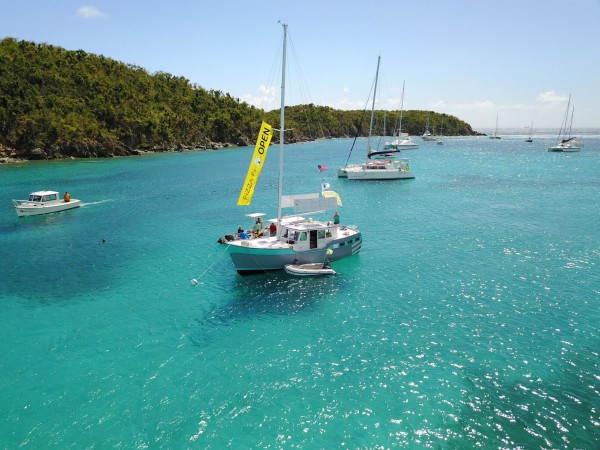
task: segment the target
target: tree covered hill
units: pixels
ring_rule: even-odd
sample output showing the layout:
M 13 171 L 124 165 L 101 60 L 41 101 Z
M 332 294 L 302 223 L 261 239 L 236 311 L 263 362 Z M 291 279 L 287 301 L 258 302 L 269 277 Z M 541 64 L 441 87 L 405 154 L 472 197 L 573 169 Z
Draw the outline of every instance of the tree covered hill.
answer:
M 149 74 L 145 69 L 79 50 L 70 51 L 55 46 L 6 38 L 0 41 L 0 156 L 30 159 L 48 159 L 72 157 L 98 157 L 136 154 L 142 151 L 167 151 L 188 148 L 216 148 L 232 145 L 253 145 L 262 119 L 278 127 L 279 111 L 265 112 L 221 91 L 209 90 L 191 83 L 187 79 L 161 72 Z M 364 111 L 344 111 L 309 104 L 286 108 L 286 127 L 294 130 L 289 136 L 291 142 L 318 138 L 355 136 L 358 128 L 364 136 L 368 128 L 368 117 Z M 431 113 L 430 128 L 435 129 L 443 122 L 444 135 L 474 135 L 470 126 L 456 117 L 444 114 Z M 423 133 L 427 111 L 404 111 L 402 130 L 416 136 Z M 387 123 L 391 124 L 398 119 L 398 111 L 387 113 Z M 383 123 L 384 111 L 377 111 L 377 123 Z M 394 126 L 388 125 L 388 135 Z

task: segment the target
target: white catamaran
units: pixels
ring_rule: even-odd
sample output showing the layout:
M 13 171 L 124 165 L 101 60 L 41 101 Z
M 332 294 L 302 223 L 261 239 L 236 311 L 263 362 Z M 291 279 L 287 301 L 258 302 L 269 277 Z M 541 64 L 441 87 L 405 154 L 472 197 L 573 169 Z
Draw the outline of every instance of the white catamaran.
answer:
M 569 123 L 569 112 L 571 96 L 569 94 L 569 99 L 567 104 L 567 108 L 561 126 L 556 144 L 548 148 L 548 152 L 578 152 L 583 145 L 581 142 L 577 141 L 575 137 L 571 136 L 574 111 L 574 106 L 571 110 L 571 117 Z
M 331 209 L 336 209 L 340 202 L 339 197 L 333 191 L 291 196 L 283 196 L 283 167 L 285 116 L 285 84 L 286 66 L 287 24 L 283 24 L 283 40 L 280 127 L 279 134 L 279 178 L 277 218 L 269 221 L 277 228 L 269 232 L 258 230 L 256 237 L 242 238 L 237 237 L 227 242 L 229 254 L 238 273 L 244 274 L 283 269 L 287 265 L 300 265 L 314 263 L 323 264 L 324 260 L 334 261 L 356 254 L 360 251 L 362 243 L 361 232 L 355 228 L 338 224 L 331 221 L 313 219 L 312 214 L 321 214 Z M 253 156 L 244 186 L 237 205 L 249 205 L 248 192 L 251 197 L 258 175 L 252 166 L 262 165 L 262 161 L 258 160 Z M 265 156 L 270 140 L 269 132 L 270 126 L 264 123 L 255 151 L 262 151 Z M 294 207 L 295 215 L 282 217 L 282 208 Z M 247 203 L 239 202 L 246 196 Z
M 409 134 L 402 132 L 403 106 L 405 84 L 403 81 L 403 86 L 401 100 L 401 105 L 398 126 L 397 138 L 391 142 L 386 142 L 384 146 L 384 150 L 398 150 L 413 149 L 418 147 L 418 144 L 411 140 Z
M 379 55 L 378 60 L 373 95 L 369 132 L 367 144 L 367 160 L 361 164 L 346 164 L 346 166 L 338 169 L 337 175 L 341 178 L 347 178 L 350 180 L 382 180 L 411 179 L 416 178 L 410 171 L 408 158 L 393 158 L 393 153 L 399 153 L 400 149 L 379 151 L 371 148 L 371 142 L 374 118 L 374 112 L 380 61 L 381 57 Z M 379 159 L 380 156 L 388 157 L 383 160 Z

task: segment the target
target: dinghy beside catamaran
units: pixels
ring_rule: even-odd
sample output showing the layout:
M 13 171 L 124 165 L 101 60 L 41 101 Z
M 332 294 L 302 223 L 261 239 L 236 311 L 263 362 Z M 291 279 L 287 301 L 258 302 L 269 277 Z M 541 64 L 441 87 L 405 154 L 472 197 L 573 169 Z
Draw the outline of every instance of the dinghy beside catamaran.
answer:
M 288 265 L 323 264 L 326 258 L 332 262 L 358 253 L 362 245 L 361 232 L 354 227 L 340 225 L 328 220 L 316 220 L 312 215 L 325 213 L 329 210 L 336 209 L 340 202 L 338 195 L 334 191 L 287 196 L 283 196 L 283 165 L 285 122 L 285 86 L 287 35 L 287 24 L 283 24 L 282 74 L 279 141 L 279 178 L 277 219 L 273 219 L 276 229 L 274 235 L 263 236 L 247 239 L 237 239 L 226 243 L 228 252 L 238 273 L 244 274 L 283 269 Z M 263 123 L 244 185 L 237 203 L 241 206 L 249 205 L 262 167 L 265 161 L 273 130 L 269 124 Z M 282 209 L 294 207 L 294 215 L 282 216 Z

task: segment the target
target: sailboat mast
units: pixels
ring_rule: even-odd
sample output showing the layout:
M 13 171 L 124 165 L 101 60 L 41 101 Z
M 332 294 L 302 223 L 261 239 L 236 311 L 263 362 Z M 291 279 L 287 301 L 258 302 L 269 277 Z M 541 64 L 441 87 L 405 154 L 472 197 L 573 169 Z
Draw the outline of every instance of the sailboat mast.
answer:
M 560 142 L 561 138 L 562 135 L 564 140 L 565 137 L 566 139 L 566 129 L 568 120 L 568 116 L 570 107 L 570 101 L 571 95 L 569 95 L 568 103 L 567 106 L 563 121 L 561 124 L 561 128 L 559 131 L 558 141 Z
M 571 138 L 572 128 L 573 119 L 574 111 L 574 107 L 572 107 L 571 116 L 570 124 L 569 127 L 569 131 L 568 138 Z
M 284 32 L 283 42 L 282 63 L 282 79 L 281 88 L 280 123 L 280 147 L 278 193 L 278 214 L 277 218 L 278 224 L 277 228 L 279 231 L 280 227 L 282 214 L 283 179 L 283 159 L 284 149 L 285 107 L 284 109 L 285 101 L 285 78 L 286 56 L 287 34 L 287 24 L 282 24 Z
M 401 106 L 399 122 L 398 129 L 398 135 L 400 138 L 402 126 L 403 112 L 403 103 L 404 97 L 405 81 L 403 81 L 403 86 L 401 100 Z
M 371 114 L 369 132 L 367 147 L 367 151 L 369 151 L 372 131 L 374 118 L 374 112 L 376 97 L 377 88 L 378 76 L 380 61 L 380 56 L 378 56 L 378 60 L 376 74 L 374 89 Z

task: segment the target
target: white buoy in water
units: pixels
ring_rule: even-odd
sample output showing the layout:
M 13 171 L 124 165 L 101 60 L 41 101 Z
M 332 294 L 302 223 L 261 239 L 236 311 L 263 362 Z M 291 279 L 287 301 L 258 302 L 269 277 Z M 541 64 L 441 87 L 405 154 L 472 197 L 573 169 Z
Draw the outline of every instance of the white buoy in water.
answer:
M 194 279 L 191 280 L 191 285 L 196 286 L 198 284 L 198 280 L 194 278 Z

